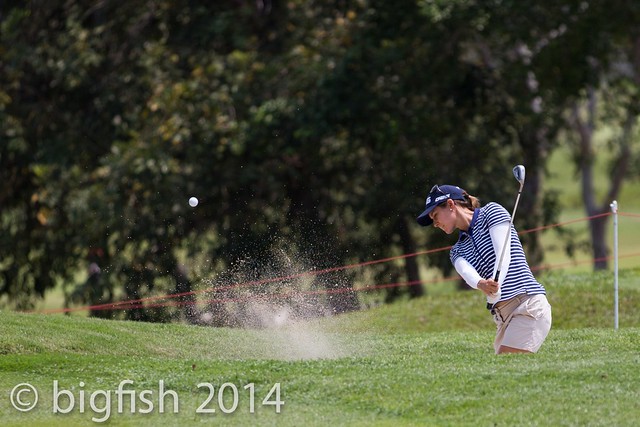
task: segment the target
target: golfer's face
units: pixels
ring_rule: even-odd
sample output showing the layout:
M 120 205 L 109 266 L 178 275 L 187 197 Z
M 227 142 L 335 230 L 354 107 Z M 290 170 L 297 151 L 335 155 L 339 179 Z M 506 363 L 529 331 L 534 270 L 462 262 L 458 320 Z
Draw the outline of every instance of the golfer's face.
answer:
M 455 227 L 455 222 L 452 210 L 448 208 L 446 203 L 444 203 L 437 207 L 429 214 L 433 222 L 433 226 L 442 230 L 446 233 L 450 234 L 454 231 Z

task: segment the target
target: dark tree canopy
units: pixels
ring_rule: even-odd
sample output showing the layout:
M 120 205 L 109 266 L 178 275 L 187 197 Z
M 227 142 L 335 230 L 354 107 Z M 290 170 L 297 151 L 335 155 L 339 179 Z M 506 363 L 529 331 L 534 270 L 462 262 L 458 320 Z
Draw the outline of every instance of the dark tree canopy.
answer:
M 511 164 L 526 163 L 528 195 L 524 208 L 529 212 L 515 221 L 535 227 L 558 213 L 552 195 L 542 192 L 546 163 L 562 132 L 576 129 L 564 117 L 589 91 L 616 90 L 620 95 L 609 121 L 637 120 L 639 7 L 628 2 L 409 1 L 315 1 L 205 2 L 132 0 L 127 2 L 61 1 L 3 2 L 0 8 L 0 295 L 2 304 L 27 309 L 48 290 L 61 285 L 69 303 L 93 304 L 194 290 L 194 283 L 230 269 L 240 260 L 253 260 L 259 278 L 271 273 L 261 266 L 276 262 L 282 243 L 305 267 L 319 269 L 416 251 L 417 247 L 447 244 L 447 237 L 417 230 L 414 222 L 429 184 L 456 182 L 485 201 L 511 202 Z M 371 267 L 380 281 L 419 280 L 420 262 L 450 271 L 446 255 Z M 327 278 L 318 285 L 331 289 L 350 288 L 358 272 Z M 358 300 L 348 291 L 330 301 L 334 312 L 356 309 Z M 127 311 L 131 318 L 157 320 L 169 314 L 166 309 Z M 543 256 L 533 236 L 527 243 L 535 260 Z M 187 206 L 191 194 L 202 200 L 197 210 Z M 422 295 L 421 285 L 408 288 L 411 296 Z M 619 78 L 614 70 L 627 70 L 627 78 Z

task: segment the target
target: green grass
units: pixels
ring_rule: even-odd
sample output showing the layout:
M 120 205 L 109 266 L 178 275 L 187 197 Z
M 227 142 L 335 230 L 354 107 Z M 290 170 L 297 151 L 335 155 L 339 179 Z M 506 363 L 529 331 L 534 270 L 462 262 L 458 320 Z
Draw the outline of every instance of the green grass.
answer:
M 479 292 L 462 292 L 430 296 L 281 329 L 247 330 L 111 321 L 55 315 L 0 313 L 0 424 L 4 426 L 90 425 L 92 417 L 104 418 L 106 414 L 90 409 L 90 396 L 100 390 L 111 390 L 111 411 L 108 425 L 261 425 L 306 426 L 539 425 L 578 426 L 591 425 L 637 426 L 640 395 L 638 365 L 640 361 L 640 270 L 624 270 L 621 275 L 620 329 L 614 332 L 612 316 L 613 299 L 611 274 L 554 274 L 540 277 L 547 287 L 554 314 L 554 327 L 538 355 L 494 355 L 492 349 L 493 327 Z M 199 383 L 211 383 L 217 388 L 228 382 L 239 388 L 239 407 L 231 414 L 222 414 L 216 397 L 210 406 L 218 411 L 213 414 L 196 414 L 196 408 L 208 398 L 208 390 Z M 125 413 L 118 413 L 115 389 L 126 378 L 134 382 L 128 389 L 153 391 L 154 412 L 150 414 L 130 413 L 129 403 L 124 404 Z M 8 394 L 16 384 L 29 382 L 39 390 L 40 405 L 33 411 L 22 413 L 12 408 Z M 72 393 L 76 402 L 70 414 L 52 414 L 54 380 L 60 388 Z M 172 414 L 172 398 L 165 399 L 165 413 L 158 412 L 158 388 L 162 379 L 165 389 L 177 392 L 180 413 Z M 282 413 L 261 402 L 276 382 L 281 384 Z M 244 385 L 255 383 L 255 414 L 249 414 L 249 395 Z M 85 413 L 79 413 L 80 392 L 84 392 Z M 226 389 L 224 404 L 231 407 L 231 388 Z M 64 396 L 58 403 L 63 409 L 70 405 Z M 98 398 L 96 408 L 104 407 Z

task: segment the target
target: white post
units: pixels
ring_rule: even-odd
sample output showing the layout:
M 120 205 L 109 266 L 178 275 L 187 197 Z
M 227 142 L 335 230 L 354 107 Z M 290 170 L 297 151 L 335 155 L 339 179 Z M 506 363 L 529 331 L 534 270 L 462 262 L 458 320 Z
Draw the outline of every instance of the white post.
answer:
M 618 306 L 618 238 L 618 203 L 614 200 L 610 205 L 611 210 L 613 214 L 613 222 L 614 232 L 613 236 L 614 244 L 613 242 L 614 260 L 614 329 L 617 330 L 619 325 Z

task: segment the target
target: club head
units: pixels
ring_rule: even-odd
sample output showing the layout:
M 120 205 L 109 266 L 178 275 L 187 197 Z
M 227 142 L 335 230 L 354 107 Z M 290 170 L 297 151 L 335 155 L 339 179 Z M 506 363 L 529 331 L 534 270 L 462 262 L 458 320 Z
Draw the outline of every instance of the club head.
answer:
M 514 176 L 518 182 L 522 185 L 524 184 L 526 171 L 525 172 L 525 167 L 522 165 L 518 165 L 513 168 L 513 172 Z

